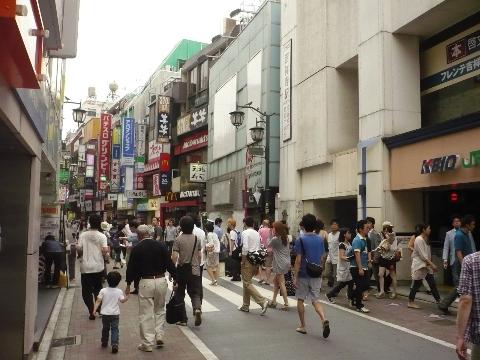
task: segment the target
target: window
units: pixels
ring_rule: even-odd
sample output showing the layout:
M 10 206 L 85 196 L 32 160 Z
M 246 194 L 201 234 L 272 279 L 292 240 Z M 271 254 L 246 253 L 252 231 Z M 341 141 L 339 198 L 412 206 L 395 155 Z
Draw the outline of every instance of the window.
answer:
M 96 117 L 96 110 L 92 109 L 87 109 L 87 111 L 86 115 L 90 117 Z
M 197 79 L 198 73 L 197 74 L 197 69 L 196 67 L 190 71 L 189 81 L 190 83 L 190 89 L 189 94 L 192 95 L 196 93 L 197 91 L 198 77 Z
M 208 73 L 209 69 L 208 64 L 208 60 L 202 63 L 200 67 L 200 90 L 203 90 L 207 88 L 208 86 Z

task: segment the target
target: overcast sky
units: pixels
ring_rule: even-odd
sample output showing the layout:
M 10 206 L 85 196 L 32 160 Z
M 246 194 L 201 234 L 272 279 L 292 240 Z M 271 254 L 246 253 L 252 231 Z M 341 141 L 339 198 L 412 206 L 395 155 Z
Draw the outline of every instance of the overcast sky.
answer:
M 243 0 L 138 0 L 134 1 L 122 0 L 81 0 L 78 40 L 78 50 L 76 59 L 67 59 L 66 89 L 65 95 L 74 101 L 85 100 L 88 94 L 88 86 L 96 87 L 97 99 L 103 100 L 109 92 L 108 86 L 110 82 L 116 81 L 119 87 L 118 94 L 121 96 L 143 84 L 178 42 L 183 38 L 209 43 L 214 36 L 221 33 L 223 25 L 223 18 L 228 17 L 231 11 L 239 7 Z M 72 119 L 71 109 L 76 106 L 66 104 L 64 112 L 63 134 L 72 129 L 77 129 Z

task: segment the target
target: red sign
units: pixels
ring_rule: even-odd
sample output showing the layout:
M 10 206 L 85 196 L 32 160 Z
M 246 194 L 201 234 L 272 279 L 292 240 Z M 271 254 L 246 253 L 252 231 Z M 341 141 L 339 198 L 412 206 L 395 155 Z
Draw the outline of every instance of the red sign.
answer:
M 107 181 L 105 181 L 101 181 L 101 177 L 104 176 L 106 180 L 108 180 L 110 176 L 110 158 L 111 136 L 111 125 L 112 115 L 103 113 L 101 115 L 101 124 L 99 146 L 99 165 L 98 178 L 99 190 L 105 190 L 107 185 Z
M 136 185 L 135 189 L 139 190 L 143 190 L 144 188 L 144 179 L 143 174 L 137 174 L 136 177 Z
M 152 176 L 153 188 L 153 194 L 154 196 L 158 196 L 161 195 L 160 186 L 160 174 L 155 174 Z
M 170 169 L 170 154 L 166 153 L 161 153 L 160 158 L 160 171 L 165 172 L 169 171 Z
M 144 170 L 144 174 L 152 171 L 157 170 L 160 168 L 160 161 L 154 161 L 156 162 L 148 163 L 146 164 Z
M 176 145 L 174 150 L 174 154 L 177 155 L 185 153 L 199 149 L 208 146 L 208 130 L 204 130 L 190 136 L 185 137 L 180 144 Z

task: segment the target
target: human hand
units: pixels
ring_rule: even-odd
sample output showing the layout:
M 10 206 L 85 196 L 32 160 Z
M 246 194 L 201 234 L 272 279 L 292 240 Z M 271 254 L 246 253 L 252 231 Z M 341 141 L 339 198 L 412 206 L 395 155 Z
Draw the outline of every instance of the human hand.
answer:
M 433 272 L 437 272 L 438 270 L 437 266 L 433 264 L 432 263 L 431 269 L 432 267 Z
M 458 338 L 457 340 L 456 351 L 457 355 L 460 360 L 467 360 L 467 348 L 465 342 L 466 341 L 462 338 Z
M 359 270 L 359 274 L 360 276 L 364 276 L 365 272 L 364 272 L 363 268 L 360 268 Z
M 448 262 L 445 260 L 444 259 L 443 266 L 445 270 L 446 270 L 448 266 Z
M 175 281 L 174 281 L 173 285 L 173 289 L 175 292 L 178 288 L 178 283 Z
M 125 291 L 125 295 L 128 297 L 130 294 L 130 285 L 127 285 Z

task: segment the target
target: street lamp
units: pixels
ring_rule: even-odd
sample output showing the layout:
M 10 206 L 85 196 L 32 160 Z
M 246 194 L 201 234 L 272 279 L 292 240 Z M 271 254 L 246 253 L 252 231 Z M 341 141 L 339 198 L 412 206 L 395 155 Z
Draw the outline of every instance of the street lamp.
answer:
M 244 117 L 245 113 L 242 111 L 237 111 L 239 110 L 230 112 L 230 118 L 232 125 L 236 127 L 237 129 L 241 126 L 243 125 Z
M 78 125 L 79 127 L 84 122 L 86 115 L 86 110 L 84 110 L 79 107 L 80 108 L 77 108 L 73 109 L 72 114 L 73 112 L 73 119 Z

